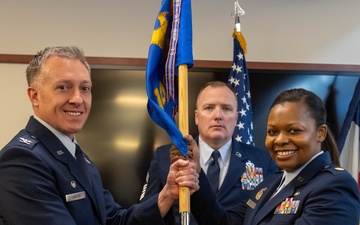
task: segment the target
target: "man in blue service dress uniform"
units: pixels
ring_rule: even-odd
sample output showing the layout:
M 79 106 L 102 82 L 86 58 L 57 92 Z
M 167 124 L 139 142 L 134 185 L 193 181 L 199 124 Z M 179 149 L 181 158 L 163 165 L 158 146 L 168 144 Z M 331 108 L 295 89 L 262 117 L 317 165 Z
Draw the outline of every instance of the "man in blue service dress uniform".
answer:
M 82 152 L 76 142 L 75 133 L 80 131 L 88 117 L 91 106 L 91 87 L 90 68 L 81 50 L 76 47 L 61 47 L 47 48 L 39 52 L 30 63 L 26 72 L 28 83 L 28 95 L 33 107 L 34 115 L 30 119 L 24 130 L 20 131 L 0 152 L 0 225 L 65 225 L 146 224 L 150 225 L 170 223 L 173 219 L 173 214 L 168 212 L 177 197 L 179 186 L 188 186 L 192 193 L 199 188 L 194 164 L 184 160 L 180 160 L 171 165 L 166 187 L 148 201 L 138 204 L 126 209 L 116 203 L 109 191 L 103 189 L 100 175 L 95 166 L 86 154 Z
M 198 143 L 200 151 L 200 164 L 204 171 L 208 171 L 213 160 L 211 156 L 213 152 L 219 152 L 218 164 L 220 169 L 214 189 L 216 193 L 216 197 L 223 207 L 230 209 L 241 202 L 247 201 L 250 193 L 261 181 L 269 175 L 275 173 L 278 169 L 275 163 L 271 158 L 267 151 L 253 146 L 238 142 L 232 138 L 237 121 L 237 102 L 235 94 L 231 88 L 226 83 L 218 81 L 206 83 L 199 93 L 196 104 L 195 117 L 199 132 Z M 147 200 L 160 191 L 166 183 L 166 178 L 168 173 L 170 162 L 169 150 L 172 145 L 166 145 L 158 148 L 151 163 L 146 183 L 144 186 L 141 201 Z M 178 204 L 175 204 L 173 210 L 176 216 L 176 224 L 180 224 L 180 217 L 178 213 Z M 195 219 L 191 215 L 190 224 L 197 224 Z M 209 171 L 206 176 L 210 176 Z

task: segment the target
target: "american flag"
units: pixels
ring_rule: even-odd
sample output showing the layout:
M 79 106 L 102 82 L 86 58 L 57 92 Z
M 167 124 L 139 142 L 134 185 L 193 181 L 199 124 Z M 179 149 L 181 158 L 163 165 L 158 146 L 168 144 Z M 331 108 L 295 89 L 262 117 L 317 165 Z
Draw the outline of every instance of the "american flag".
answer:
M 349 109 L 344 120 L 344 121 L 338 141 L 338 145 L 340 152 L 340 162 L 341 166 L 351 173 L 355 180 L 357 181 L 359 189 L 360 191 L 360 77 L 355 89 L 352 99 L 349 106 Z
M 252 108 L 251 103 L 250 85 L 244 52 L 244 50 L 240 43 L 243 43 L 244 40 L 241 33 L 234 31 L 234 48 L 233 63 L 231 71 L 228 80 L 228 84 L 233 87 L 234 91 L 236 92 L 238 103 L 238 119 L 236 128 L 233 135 L 235 140 L 239 142 L 245 143 L 250 145 L 254 145 L 253 136 Z

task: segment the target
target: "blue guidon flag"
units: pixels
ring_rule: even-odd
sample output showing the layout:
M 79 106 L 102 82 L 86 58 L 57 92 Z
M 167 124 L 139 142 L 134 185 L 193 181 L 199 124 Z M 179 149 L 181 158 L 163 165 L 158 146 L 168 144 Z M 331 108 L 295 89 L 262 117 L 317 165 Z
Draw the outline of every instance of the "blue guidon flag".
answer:
M 146 69 L 146 89 L 148 97 L 148 102 L 147 106 L 149 114 L 154 122 L 166 130 L 174 144 L 185 157 L 187 153 L 187 144 L 176 124 L 175 120 L 175 116 L 178 111 L 178 84 L 177 80 L 178 70 L 178 66 L 186 64 L 190 69 L 193 65 L 192 44 L 192 27 L 191 0 L 162 0 L 161 7 L 156 19 L 148 54 L 148 59 Z
M 340 162 L 341 166 L 351 173 L 354 178 L 357 182 L 360 190 L 360 184 L 359 180 L 360 178 L 360 107 L 360 77 L 355 89 L 354 94 L 350 103 L 348 112 L 347 113 L 342 127 L 338 141 L 338 145 L 340 152 Z

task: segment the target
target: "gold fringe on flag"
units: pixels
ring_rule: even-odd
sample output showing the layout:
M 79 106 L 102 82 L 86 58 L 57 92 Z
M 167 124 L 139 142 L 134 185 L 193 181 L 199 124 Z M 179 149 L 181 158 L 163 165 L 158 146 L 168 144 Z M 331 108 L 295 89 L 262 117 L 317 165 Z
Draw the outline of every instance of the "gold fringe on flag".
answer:
M 239 43 L 240 43 L 240 47 L 241 47 L 245 55 L 247 53 L 246 42 L 246 41 L 241 32 L 237 32 L 234 28 L 233 37 L 234 38 L 236 37 Z

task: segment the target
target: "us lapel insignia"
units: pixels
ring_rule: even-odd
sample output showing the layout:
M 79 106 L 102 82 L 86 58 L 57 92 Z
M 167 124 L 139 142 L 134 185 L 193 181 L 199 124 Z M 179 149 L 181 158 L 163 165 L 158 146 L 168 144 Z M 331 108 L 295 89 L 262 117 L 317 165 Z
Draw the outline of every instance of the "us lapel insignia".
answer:
M 241 153 L 240 152 L 236 152 L 235 155 L 240 158 L 241 157 L 242 157 Z
M 304 178 L 300 176 L 298 177 L 298 181 L 303 182 L 304 180 Z
M 75 181 L 71 181 L 71 186 L 74 188 L 76 188 L 76 182 Z
M 265 191 L 267 190 L 267 188 L 263 188 L 256 194 L 255 198 L 256 200 L 260 200 L 260 199 Z
M 56 153 L 59 155 L 61 155 L 65 153 L 61 150 L 58 150 Z

